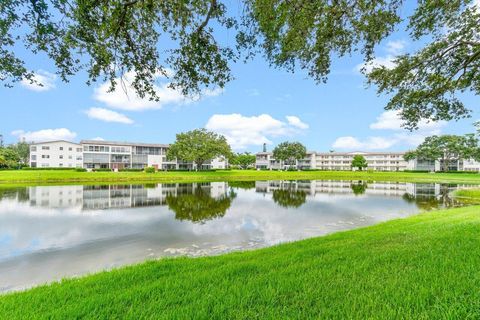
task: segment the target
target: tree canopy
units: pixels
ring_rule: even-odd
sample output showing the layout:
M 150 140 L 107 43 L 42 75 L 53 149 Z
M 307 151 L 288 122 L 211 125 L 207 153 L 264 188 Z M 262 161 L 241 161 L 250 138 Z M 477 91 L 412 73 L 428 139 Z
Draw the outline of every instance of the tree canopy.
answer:
M 7 168 L 11 169 L 18 168 L 20 164 L 20 157 L 16 150 L 12 148 L 8 147 L 4 148 L 0 148 L 0 168 Z
M 352 160 L 352 166 L 353 168 L 357 168 L 361 171 L 368 166 L 368 164 L 364 156 L 362 155 L 355 155 Z
M 392 66 L 364 67 L 369 83 L 378 85 L 378 92 L 391 96 L 386 108 L 399 111 L 408 128 L 415 128 L 421 119 L 436 120 L 451 120 L 468 116 L 470 112 L 458 97 L 459 93 L 467 91 L 480 94 L 480 9 L 474 0 L 418 1 L 411 12 L 406 7 L 407 0 L 372 1 L 368 0 L 329 0 L 307 1 L 249 0 L 235 3 L 219 0 L 200 1 L 188 0 L 111 0 L 95 2 L 82 0 L 1 0 L 0 7 L 0 78 L 7 85 L 26 79 L 35 83 L 33 67 L 25 63 L 17 48 L 22 45 L 33 53 L 43 52 L 53 61 L 61 79 L 65 81 L 81 70 L 86 70 L 89 84 L 100 79 L 109 80 L 113 89 L 127 72 L 133 74 L 132 86 L 140 97 L 158 99 L 155 88 L 155 82 L 159 75 L 167 77 L 171 87 L 179 90 L 184 94 L 197 94 L 207 87 L 222 87 L 233 78 L 230 64 L 261 53 L 271 65 L 292 71 L 303 69 L 317 82 L 325 82 L 330 72 L 333 58 L 360 53 L 367 64 L 375 61 L 375 48 L 385 39 L 404 25 L 412 41 L 420 43 L 419 51 L 397 57 Z
M 243 153 L 238 153 L 234 154 L 230 160 L 229 159 L 230 164 L 239 166 L 240 168 L 245 169 L 254 165 L 256 161 L 256 156 L 247 152 Z
M 468 134 L 463 136 L 452 135 L 432 136 L 425 138 L 424 142 L 418 146 L 416 150 L 408 152 L 404 155 L 405 160 L 410 160 L 414 159 L 435 161 L 440 160 L 442 167 L 442 171 L 448 171 L 451 164 L 454 161 L 465 159 L 471 159 L 480 160 L 480 147 L 478 138 L 473 134 Z
M 277 160 L 283 161 L 289 164 L 294 164 L 295 160 L 299 160 L 305 158 L 306 154 L 306 147 L 299 142 L 290 142 L 286 141 L 288 142 L 283 142 L 274 148 L 273 153 L 273 157 Z
M 193 162 L 197 165 L 197 169 L 201 169 L 202 165 L 207 161 L 219 157 L 229 158 L 231 155 L 231 149 L 224 136 L 208 131 L 205 129 L 196 129 L 194 130 L 177 134 L 175 142 L 169 146 L 167 153 L 167 158 L 171 160 L 176 159 Z
M 12 149 L 18 156 L 20 164 L 25 165 L 29 165 L 30 155 L 30 144 L 24 141 L 23 141 L 18 142 L 18 143 L 10 145 L 8 148 Z

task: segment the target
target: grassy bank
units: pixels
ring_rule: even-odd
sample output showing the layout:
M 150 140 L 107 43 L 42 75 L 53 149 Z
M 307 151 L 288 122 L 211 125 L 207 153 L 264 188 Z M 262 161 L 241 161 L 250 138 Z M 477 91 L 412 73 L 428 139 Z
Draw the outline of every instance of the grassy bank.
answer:
M 461 190 L 456 190 L 454 194 L 459 197 L 472 198 L 480 199 L 480 189 L 459 189 Z
M 480 206 L 427 213 L 364 228 L 255 251 L 196 259 L 184 258 L 155 261 L 35 289 L 0 297 L 0 314 L 4 319 L 63 318 L 181 318 L 185 319 L 320 318 L 353 318 L 468 319 L 479 319 L 480 312 Z
M 306 179 L 327 179 L 350 180 L 393 181 L 404 182 L 413 182 L 476 183 L 480 184 L 480 174 L 452 173 L 434 173 L 384 172 L 307 171 L 265 171 L 243 170 L 221 170 L 213 172 L 159 172 L 155 173 L 133 172 L 82 172 L 55 170 L 41 170 L 35 171 L 20 170 L 16 171 L 0 171 L 0 184 L 19 185 L 54 183 L 122 182 L 163 182 L 184 181 L 188 182 L 205 181 L 233 181 L 270 180 L 279 179 L 283 180 Z

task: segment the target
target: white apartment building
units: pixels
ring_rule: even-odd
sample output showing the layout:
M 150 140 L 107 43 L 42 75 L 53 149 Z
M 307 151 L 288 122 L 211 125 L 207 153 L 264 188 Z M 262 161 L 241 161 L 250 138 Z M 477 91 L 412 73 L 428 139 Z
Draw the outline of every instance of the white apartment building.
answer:
M 368 164 L 367 169 L 378 171 L 403 171 L 408 169 L 413 170 L 413 164 L 408 161 L 404 160 L 404 152 L 331 152 L 327 153 L 314 153 L 312 161 L 314 169 L 325 170 L 329 170 L 352 171 L 351 163 L 355 155 L 362 155 L 366 160 Z
M 147 167 L 154 167 L 159 170 L 178 169 L 192 170 L 196 169 L 195 163 L 178 160 L 168 160 L 166 156 L 169 145 L 164 144 L 137 143 L 108 141 L 86 140 L 82 140 L 79 144 L 60 140 L 33 144 L 30 147 L 30 167 L 58 168 L 62 167 L 69 168 L 104 169 L 120 170 L 125 169 L 141 169 Z M 228 165 L 227 159 L 217 158 L 203 164 L 202 169 L 225 169 Z
M 70 168 L 83 167 L 83 150 L 82 145 L 62 140 L 54 141 L 32 144 L 30 147 L 30 167 L 41 167 L 45 168 L 49 167 L 62 168 L 60 167 Z
M 434 161 L 418 160 L 416 159 L 408 161 L 404 159 L 405 152 L 328 152 L 324 153 L 318 152 L 307 152 L 307 156 L 303 159 L 296 162 L 294 166 L 299 169 L 329 170 L 340 171 L 351 171 L 357 169 L 350 166 L 355 155 L 360 155 L 364 156 L 368 164 L 367 170 L 382 171 L 401 171 L 410 170 L 433 171 L 439 171 L 443 168 L 441 160 Z M 272 152 L 260 152 L 256 154 L 256 168 L 259 170 L 284 170 L 291 166 L 275 159 Z M 449 162 L 449 171 L 471 171 L 480 172 L 480 162 L 470 159 L 465 160 L 460 160 Z
M 368 168 L 377 171 L 403 171 L 409 169 L 414 169 L 413 163 L 403 160 L 404 152 L 330 152 L 326 153 L 312 152 L 307 152 L 307 156 L 303 159 L 296 162 L 296 167 L 299 169 L 336 170 L 343 171 L 352 171 L 351 165 L 354 155 L 360 155 L 364 156 L 368 164 Z M 272 152 L 261 152 L 256 154 L 256 169 L 284 169 L 290 167 L 281 161 L 275 160 Z

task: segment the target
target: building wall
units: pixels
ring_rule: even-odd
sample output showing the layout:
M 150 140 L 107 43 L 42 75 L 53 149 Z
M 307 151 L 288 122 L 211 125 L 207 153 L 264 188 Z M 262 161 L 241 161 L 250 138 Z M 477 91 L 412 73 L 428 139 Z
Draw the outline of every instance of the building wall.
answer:
M 73 143 L 66 141 L 54 141 L 52 142 L 38 143 L 31 146 L 30 166 L 35 167 L 63 167 L 67 168 L 72 167 L 83 167 L 87 169 L 125 169 L 129 168 L 142 169 L 148 166 L 155 167 L 159 170 L 172 169 L 186 169 L 193 170 L 197 168 L 194 163 L 174 160 L 169 162 L 166 157 L 168 145 L 119 143 L 104 141 L 83 141 L 79 144 Z M 216 158 L 205 163 L 202 169 L 225 169 L 228 165 L 228 161 L 220 158 Z
M 463 163 L 463 170 L 466 171 L 475 171 L 480 172 L 480 162 L 470 159 L 468 160 L 464 160 Z
M 343 171 L 351 171 L 352 169 L 351 164 L 354 156 L 359 154 L 364 156 L 367 161 L 368 165 L 367 169 L 378 171 L 403 171 L 407 169 L 412 169 L 413 165 L 409 162 L 404 160 L 403 157 L 404 153 L 400 152 L 382 153 L 369 153 L 363 152 L 341 153 L 326 153 L 308 152 L 306 158 L 296 162 L 296 167 L 300 169 L 334 170 Z M 258 169 L 284 169 L 288 167 L 281 162 L 274 159 L 272 153 L 264 152 L 257 154 L 256 167 Z
M 30 167 L 63 167 L 68 168 L 83 167 L 83 154 L 82 145 L 65 141 L 54 141 L 50 142 L 32 144 L 30 147 Z

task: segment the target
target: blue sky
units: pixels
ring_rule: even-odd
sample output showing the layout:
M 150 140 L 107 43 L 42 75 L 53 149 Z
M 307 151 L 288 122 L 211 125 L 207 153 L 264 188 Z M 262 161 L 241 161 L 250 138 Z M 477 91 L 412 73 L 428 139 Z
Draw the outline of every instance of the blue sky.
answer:
M 316 84 L 302 72 L 292 73 L 272 68 L 260 57 L 247 64 L 240 63 L 231 66 L 236 79 L 227 85 L 225 89 L 209 91 L 201 98 L 195 101 L 186 100 L 176 92 L 159 87 L 161 100 L 158 104 L 139 100 L 132 93 L 127 97 L 122 89 L 109 95 L 104 91 L 106 85 L 100 83 L 89 86 L 85 85 L 86 75 L 82 72 L 65 84 L 54 76 L 55 69 L 44 56 L 25 53 L 25 59 L 30 67 L 36 70 L 44 87 L 40 88 L 26 84 L 18 84 L 13 88 L 0 88 L 1 109 L 0 130 L 6 143 L 12 143 L 23 137 L 29 140 L 66 139 L 76 141 L 95 138 L 110 140 L 169 143 L 174 141 L 176 133 L 203 127 L 225 134 L 236 151 L 260 151 L 264 141 L 270 150 L 278 143 L 286 140 L 303 142 L 309 150 L 323 151 L 334 150 L 404 150 L 412 148 L 428 135 L 446 133 L 464 134 L 474 131 L 472 123 L 479 118 L 479 97 L 469 94 L 461 96 L 467 107 L 475 111 L 472 118 L 456 122 L 423 124 L 421 130 L 411 133 L 399 127 L 400 121 L 394 112 L 384 112 L 387 96 L 377 96 L 374 88 L 365 88 L 365 78 L 357 70 L 362 61 L 360 55 L 334 60 L 328 84 Z M 415 50 L 416 44 L 410 43 L 406 35 L 400 31 L 382 43 L 377 50 L 378 62 L 389 65 L 391 57 L 402 52 Z

